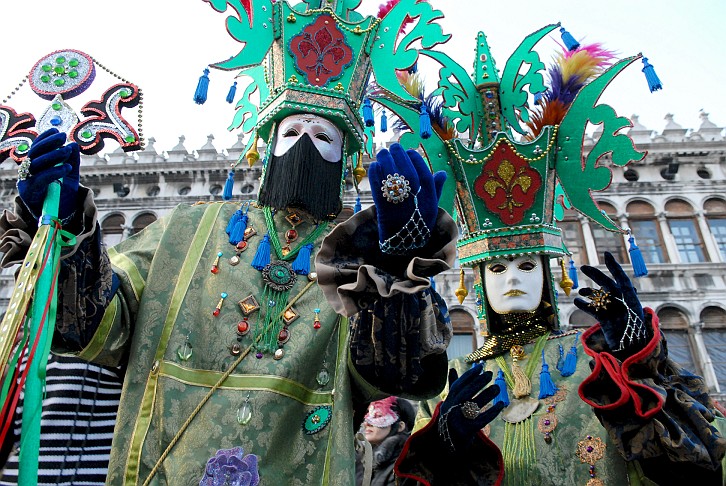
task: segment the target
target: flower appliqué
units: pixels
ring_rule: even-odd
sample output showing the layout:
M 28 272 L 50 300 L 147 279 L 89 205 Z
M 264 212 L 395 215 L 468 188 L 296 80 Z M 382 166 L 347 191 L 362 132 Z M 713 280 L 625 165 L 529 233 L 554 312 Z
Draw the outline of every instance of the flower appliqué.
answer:
M 507 144 L 502 144 L 495 149 L 490 159 L 483 168 L 481 174 L 474 182 L 475 193 L 483 200 L 487 208 L 493 213 L 497 214 L 504 223 L 508 225 L 517 224 L 521 222 L 525 214 L 535 203 L 535 197 L 542 184 L 542 179 L 539 173 L 533 168 Z
M 315 22 L 309 25 L 299 34 L 290 40 L 290 50 L 295 61 L 297 70 L 306 76 L 308 83 L 317 86 L 324 86 L 331 80 L 339 78 L 345 69 L 353 60 L 353 53 L 351 47 L 347 44 L 343 33 L 339 30 L 333 17 L 329 15 L 320 15 Z
M 231 449 L 219 450 L 214 457 L 210 458 L 207 463 L 204 476 L 199 483 L 200 486 L 220 486 L 224 485 L 247 486 L 258 486 L 260 481 L 256 455 L 252 454 L 244 455 L 244 450 L 240 447 L 235 447 Z

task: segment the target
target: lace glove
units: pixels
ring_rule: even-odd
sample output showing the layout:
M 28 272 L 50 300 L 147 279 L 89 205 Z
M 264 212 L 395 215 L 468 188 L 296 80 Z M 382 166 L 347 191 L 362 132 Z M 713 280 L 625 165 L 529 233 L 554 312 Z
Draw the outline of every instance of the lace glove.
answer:
M 411 250 L 425 246 L 435 224 L 438 212 L 438 203 L 446 176 L 445 171 L 439 171 L 433 174 L 424 159 L 414 150 L 405 151 L 400 144 L 392 144 L 389 150 L 383 149 L 377 155 L 377 160 L 370 165 L 368 173 L 371 184 L 372 195 L 377 212 L 379 233 L 379 242 L 382 252 L 390 254 L 404 254 Z
M 497 416 L 504 407 L 503 401 L 485 410 L 483 408 L 499 394 L 499 386 L 495 384 L 486 387 L 492 380 L 492 371 L 483 371 L 482 364 L 476 364 L 459 378 L 455 369 L 449 369 L 449 393 L 441 406 L 437 424 L 439 435 L 446 444 L 450 452 L 465 451 L 472 443 L 477 433 Z
M 62 184 L 58 216 L 64 223 L 72 217 L 78 205 L 77 198 L 80 176 L 80 155 L 79 146 L 75 142 L 64 145 L 66 141 L 66 134 L 59 131 L 55 128 L 51 128 L 40 135 L 34 140 L 27 157 L 20 165 L 17 185 L 19 196 L 34 216 L 39 217 L 42 213 L 42 207 L 50 184 L 54 181 L 62 178 Z
M 580 298 L 574 299 L 574 304 L 580 309 L 597 319 L 600 324 L 607 344 L 613 352 L 629 356 L 642 349 L 648 340 L 643 309 L 636 291 L 627 275 L 609 252 L 605 252 L 604 257 L 606 266 L 613 277 L 612 279 L 599 270 L 591 266 L 585 265 L 581 267 L 582 271 L 598 285 L 601 289 L 593 289 L 588 287 L 580 289 L 579 294 L 588 298 L 589 302 Z

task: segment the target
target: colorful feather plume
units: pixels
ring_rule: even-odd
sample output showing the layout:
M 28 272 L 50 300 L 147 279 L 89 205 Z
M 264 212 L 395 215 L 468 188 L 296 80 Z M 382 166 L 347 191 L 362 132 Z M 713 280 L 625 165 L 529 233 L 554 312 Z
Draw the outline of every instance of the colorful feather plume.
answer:
M 615 53 L 604 48 L 598 43 L 581 46 L 573 51 L 568 50 L 562 45 L 562 52 L 555 55 L 551 66 L 548 71 L 549 82 L 550 86 L 547 90 L 539 99 L 535 108 L 530 111 L 530 121 L 526 123 L 530 131 L 524 140 L 532 140 L 536 138 L 544 127 L 557 125 L 561 122 L 575 98 L 581 89 L 611 65 L 616 57 Z

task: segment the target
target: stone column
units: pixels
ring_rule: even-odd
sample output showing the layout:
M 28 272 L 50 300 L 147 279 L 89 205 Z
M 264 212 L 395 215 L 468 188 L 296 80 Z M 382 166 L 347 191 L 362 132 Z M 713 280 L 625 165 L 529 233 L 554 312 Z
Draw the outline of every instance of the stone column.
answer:
M 697 219 L 699 228 L 704 244 L 708 260 L 711 262 L 720 262 L 722 261 L 720 253 L 703 211 L 697 211 L 695 214 Z
M 585 247 L 584 249 L 587 256 L 587 260 L 590 265 L 595 266 L 600 264 L 598 252 L 594 239 L 589 219 L 583 215 L 579 215 L 578 219 L 581 225 Z M 585 262 L 576 262 L 576 264 L 581 264 Z
M 667 220 L 665 212 L 661 212 L 657 217 L 663 239 L 664 246 L 670 263 L 681 263 L 677 247 L 669 226 Z
M 696 344 L 696 354 L 698 355 L 693 358 L 702 364 L 703 377 L 709 390 L 715 390 L 717 394 L 721 392 L 716 374 L 714 369 L 713 364 L 703 339 L 702 330 L 704 326 L 704 323 L 699 321 L 694 323 L 692 326 L 694 331 L 694 340 Z

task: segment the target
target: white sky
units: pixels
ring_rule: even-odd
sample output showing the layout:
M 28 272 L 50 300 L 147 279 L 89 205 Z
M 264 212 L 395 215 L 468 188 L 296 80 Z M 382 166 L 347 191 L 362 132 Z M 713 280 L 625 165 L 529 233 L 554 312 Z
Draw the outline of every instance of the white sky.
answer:
M 224 100 L 235 73 L 212 70 L 208 102 L 200 106 L 191 100 L 204 66 L 238 53 L 238 44 L 227 34 L 224 24 L 226 14 L 216 12 L 203 0 L 127 0 L 123 2 L 76 0 L 45 0 L 5 1 L 0 6 L 0 18 L 4 19 L 0 52 L 3 68 L 0 75 L 0 99 L 5 99 L 40 58 L 58 49 L 75 49 L 85 52 L 121 76 L 141 87 L 144 94 L 143 136 L 155 138 L 157 152 L 172 149 L 183 134 L 187 150 L 199 149 L 212 133 L 217 150 L 233 146 L 238 136 L 225 130 L 233 118 L 234 108 Z M 625 57 L 643 51 L 657 71 L 665 90 L 650 94 L 639 62 L 632 65 L 612 83 L 601 100 L 613 106 L 620 115 L 638 114 L 644 126 L 659 131 L 665 126 L 664 116 L 670 112 L 684 129 L 699 127 L 699 109 L 704 109 L 718 126 L 726 126 L 726 54 L 726 3 L 722 0 L 660 1 L 620 0 L 551 0 L 545 3 L 528 0 L 491 1 L 481 0 L 429 0 L 445 14 L 444 30 L 454 36 L 442 49 L 468 69 L 472 65 L 476 32 L 484 31 L 500 70 L 523 37 L 545 25 L 559 21 L 577 38 L 586 42 L 600 42 Z M 20 112 L 32 112 L 37 118 L 49 103 L 35 96 L 26 84 L 7 104 Z M 115 80 L 99 70 L 96 80 L 87 92 L 68 101 L 78 112 L 84 102 L 97 99 Z M 361 13 L 374 14 L 383 0 L 362 0 Z M 553 48 L 543 43 L 537 48 L 547 65 Z M 135 112 L 124 112 L 128 118 L 135 119 Z M 113 150 L 118 145 L 108 141 L 107 148 Z M 559 40 L 558 30 L 550 34 Z

